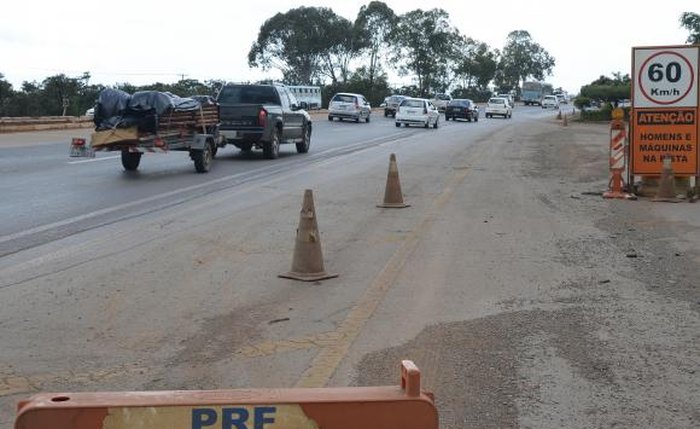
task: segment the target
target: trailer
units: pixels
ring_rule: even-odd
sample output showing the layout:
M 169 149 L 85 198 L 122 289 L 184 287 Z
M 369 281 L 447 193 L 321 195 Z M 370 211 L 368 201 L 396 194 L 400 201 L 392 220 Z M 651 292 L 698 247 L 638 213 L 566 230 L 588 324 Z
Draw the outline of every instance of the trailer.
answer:
M 123 168 L 127 171 L 134 171 L 138 169 L 143 153 L 154 152 L 167 153 L 171 151 L 188 151 L 197 173 L 208 172 L 218 149 L 223 143 L 219 133 L 219 105 L 210 99 L 181 99 L 170 94 L 150 92 L 137 93 L 125 99 L 123 94 L 115 94 L 113 89 L 108 91 L 113 91 L 99 98 L 96 107 L 96 131 L 91 134 L 89 142 L 81 138 L 72 138 L 70 157 L 94 157 L 97 151 L 120 151 Z M 174 102 L 167 100 L 174 97 Z

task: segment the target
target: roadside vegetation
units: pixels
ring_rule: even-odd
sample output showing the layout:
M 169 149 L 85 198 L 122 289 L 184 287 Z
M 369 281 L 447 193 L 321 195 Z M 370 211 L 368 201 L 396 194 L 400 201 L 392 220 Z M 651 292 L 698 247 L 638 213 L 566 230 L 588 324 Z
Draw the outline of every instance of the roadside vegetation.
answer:
M 574 103 L 575 107 L 581 111 L 580 119 L 590 121 L 609 121 L 612 117 L 612 110 L 616 107 L 622 107 L 628 116 L 629 106 L 625 102 L 629 102 L 631 91 L 631 80 L 629 74 L 614 73 L 612 77 L 601 76 L 597 79 L 589 84 L 582 87 L 579 96 L 575 98 Z
M 295 85 L 316 85 L 322 87 L 323 105 L 327 105 L 329 95 L 341 91 L 364 93 L 373 106 L 379 105 L 387 95 L 396 92 L 408 95 L 426 97 L 446 91 L 483 101 L 490 95 L 489 84 L 495 84 L 498 91 L 506 92 L 517 88 L 524 78 L 540 79 L 550 75 L 556 60 L 523 29 L 510 32 L 503 49 L 495 49 L 485 43 L 462 34 L 451 22 L 447 11 L 440 9 L 423 10 L 417 9 L 399 16 L 382 1 L 373 1 L 361 7 L 354 21 L 338 15 L 330 8 L 314 7 L 300 7 L 276 14 L 262 24 L 247 57 L 250 66 L 266 70 L 277 70 L 282 74 L 284 83 Z M 80 115 L 93 105 L 96 96 L 105 86 L 90 83 L 91 74 L 86 72 L 80 76 L 55 75 L 38 82 L 25 82 L 16 89 L 0 75 L 0 116 Z M 202 82 L 186 79 L 173 84 L 156 83 L 144 86 L 119 83 L 111 86 L 129 92 L 140 90 L 169 91 L 181 96 L 200 94 L 214 95 L 221 86 L 220 80 Z M 388 71 L 394 71 L 403 76 L 411 76 L 414 84 L 401 88 L 391 88 L 388 81 Z
M 354 21 L 338 15 L 330 8 L 316 7 L 300 7 L 276 14 L 263 23 L 247 56 L 248 66 L 267 70 L 277 70 L 282 74 L 284 83 L 294 85 L 313 85 L 322 87 L 323 105 L 327 105 L 329 96 L 338 92 L 354 92 L 364 94 L 373 106 L 377 106 L 391 93 L 427 98 L 436 93 L 450 92 L 456 97 L 485 101 L 495 89 L 496 93 L 517 92 L 525 80 L 543 80 L 551 73 L 557 61 L 523 29 L 510 32 L 503 47 L 499 49 L 464 34 L 451 24 L 449 13 L 442 9 L 414 10 L 399 16 L 382 1 L 373 1 L 361 7 Z M 20 88 L 13 88 L 0 71 L 0 116 L 18 116 L 81 115 L 94 104 L 97 94 L 108 86 L 90 83 L 91 73 L 86 71 L 81 76 L 53 75 L 41 81 L 23 82 Z M 586 112 L 587 117 L 603 120 L 616 100 L 629 99 L 629 76 L 617 73 L 612 78 L 602 77 L 581 88 L 576 104 L 579 109 L 602 103 L 599 110 Z M 183 79 L 175 83 L 160 83 L 138 86 L 127 83 L 117 83 L 110 86 L 131 93 L 143 90 L 167 91 L 181 96 L 200 95 L 216 95 L 224 80 L 199 81 L 194 79 Z M 686 11 L 679 19 L 681 26 L 690 32 L 686 43 L 700 43 L 700 15 Z M 388 71 L 412 77 L 413 84 L 402 87 L 391 87 L 388 80 Z
M 574 104 L 581 112 L 580 118 L 585 121 L 608 121 L 612 119 L 612 110 L 616 107 L 622 107 L 625 112 L 625 119 L 629 118 L 631 91 L 631 79 L 629 74 L 618 73 L 612 73 L 612 77 L 602 76 L 581 88 L 580 93 L 574 100 Z M 680 25 L 691 33 L 685 41 L 689 44 L 700 44 L 700 14 L 685 11 L 679 19 Z

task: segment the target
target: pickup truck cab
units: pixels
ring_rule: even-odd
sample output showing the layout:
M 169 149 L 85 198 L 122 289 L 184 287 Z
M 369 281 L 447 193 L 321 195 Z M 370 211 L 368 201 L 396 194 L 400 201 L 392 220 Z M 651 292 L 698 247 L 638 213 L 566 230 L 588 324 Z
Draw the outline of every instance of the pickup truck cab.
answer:
M 278 158 L 280 144 L 296 144 L 297 153 L 308 153 L 311 141 L 312 124 L 310 115 L 305 111 L 305 103 L 299 103 L 294 96 L 283 84 L 227 84 L 222 89 L 217 98 L 220 108 L 220 134 L 223 138 L 221 145 L 232 144 L 243 151 L 250 151 L 253 147 L 263 150 L 264 158 L 273 159 Z

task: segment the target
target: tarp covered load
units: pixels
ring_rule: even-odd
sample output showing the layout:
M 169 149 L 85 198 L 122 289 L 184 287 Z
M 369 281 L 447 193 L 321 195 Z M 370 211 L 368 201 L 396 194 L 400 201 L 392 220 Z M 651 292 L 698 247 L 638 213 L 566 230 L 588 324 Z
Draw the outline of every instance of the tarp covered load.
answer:
M 156 133 L 166 124 L 174 126 L 210 126 L 218 122 L 218 109 L 209 96 L 195 96 L 198 98 L 182 98 L 168 92 L 148 91 L 140 91 L 131 95 L 123 91 L 112 89 L 105 89 L 100 93 L 96 103 L 94 121 L 97 131 L 119 128 L 126 128 L 137 127 L 140 132 Z

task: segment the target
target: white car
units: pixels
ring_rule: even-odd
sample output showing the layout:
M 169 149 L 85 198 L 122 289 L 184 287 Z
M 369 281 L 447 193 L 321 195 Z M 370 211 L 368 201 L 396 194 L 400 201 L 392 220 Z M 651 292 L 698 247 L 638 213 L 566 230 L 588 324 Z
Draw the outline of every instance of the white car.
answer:
M 515 103 L 513 95 L 508 93 L 504 93 L 502 94 L 498 94 L 497 97 L 502 98 L 506 98 L 513 109 L 515 107 Z
M 448 94 L 436 94 L 434 98 L 430 100 L 429 101 L 440 111 L 444 111 L 446 108 L 448 104 L 452 99 L 452 97 Z
M 94 107 L 92 107 L 87 110 L 84 115 L 85 116 L 91 119 L 94 117 L 94 111 L 95 111 Z
M 545 95 L 542 100 L 542 101 L 541 105 L 543 109 L 545 109 L 549 107 L 554 108 L 556 109 L 560 107 L 559 98 L 555 95 Z
M 431 125 L 434 128 L 438 128 L 439 118 L 439 113 L 437 108 L 427 99 L 413 98 L 406 98 L 401 103 L 398 108 L 395 118 L 395 126 L 399 128 L 402 124 L 406 127 L 410 125 L 421 125 L 428 129 Z
M 502 116 L 505 118 L 512 118 L 512 107 L 510 104 L 508 99 L 503 97 L 493 97 L 488 100 L 485 110 L 485 114 L 486 118 L 491 118 L 495 115 L 498 116 Z
M 328 109 L 328 120 L 332 122 L 334 118 L 338 118 L 341 122 L 344 119 L 351 119 L 357 122 L 364 119 L 365 122 L 370 122 L 371 108 L 370 104 L 363 95 L 351 93 L 339 93 L 334 95 L 330 101 Z

